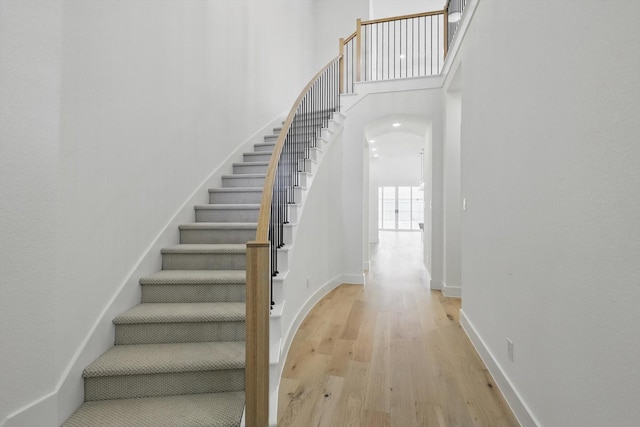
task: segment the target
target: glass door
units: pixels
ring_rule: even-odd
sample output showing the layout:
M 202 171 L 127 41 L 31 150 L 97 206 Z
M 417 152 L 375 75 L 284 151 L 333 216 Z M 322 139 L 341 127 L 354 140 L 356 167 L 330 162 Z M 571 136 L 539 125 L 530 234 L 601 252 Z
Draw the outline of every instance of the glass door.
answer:
M 419 223 L 423 222 L 424 214 L 424 205 L 423 192 L 418 187 L 400 186 L 394 186 L 390 187 L 379 187 L 378 195 L 379 207 L 379 212 L 378 225 L 380 230 L 402 230 L 406 231 L 415 230 L 419 230 Z

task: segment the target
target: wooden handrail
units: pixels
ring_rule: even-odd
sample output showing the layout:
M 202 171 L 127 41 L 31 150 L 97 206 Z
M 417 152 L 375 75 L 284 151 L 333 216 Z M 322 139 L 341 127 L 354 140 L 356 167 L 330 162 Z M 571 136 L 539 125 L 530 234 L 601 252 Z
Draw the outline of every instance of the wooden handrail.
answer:
M 353 31 L 355 32 L 353 33 L 349 36 L 343 40 L 343 44 L 345 45 L 349 42 L 354 38 L 356 37 L 357 32 Z
M 389 22 L 400 20 L 415 18 L 431 16 L 444 14 L 444 10 L 440 10 L 436 11 L 433 11 L 413 14 L 384 18 L 377 19 L 366 21 L 361 22 L 362 25 L 368 25 L 380 23 Z
M 267 170 L 260 208 L 256 236 L 256 241 L 261 242 L 268 241 L 269 225 L 271 203 L 274 184 L 279 159 L 282 152 L 287 134 L 295 116 L 298 107 L 309 90 L 318 78 L 333 64 L 343 56 L 339 55 L 334 58 L 313 77 L 301 92 L 296 100 L 285 121 L 274 148 Z

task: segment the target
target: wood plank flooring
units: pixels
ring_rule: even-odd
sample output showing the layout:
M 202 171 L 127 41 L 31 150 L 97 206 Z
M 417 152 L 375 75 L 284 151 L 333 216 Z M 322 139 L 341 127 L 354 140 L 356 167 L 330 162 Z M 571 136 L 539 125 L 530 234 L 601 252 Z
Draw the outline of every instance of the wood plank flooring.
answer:
M 460 300 L 443 297 L 440 291 L 429 291 L 421 261 L 422 253 L 419 233 L 401 232 L 380 232 L 380 241 L 372 252 L 372 267 L 365 286 L 344 284 L 330 292 L 312 309 L 297 332 L 287 358 L 280 385 L 278 408 L 278 425 L 296 427 L 388 427 L 515 426 L 519 425 L 501 395 L 496 385 L 459 324 Z

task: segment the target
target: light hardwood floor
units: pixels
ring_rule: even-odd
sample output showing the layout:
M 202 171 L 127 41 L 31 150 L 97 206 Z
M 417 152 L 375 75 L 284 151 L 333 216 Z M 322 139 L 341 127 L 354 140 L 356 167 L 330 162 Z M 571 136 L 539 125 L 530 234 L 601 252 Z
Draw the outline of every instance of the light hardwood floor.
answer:
M 278 426 L 305 427 L 327 426 L 340 427 L 487 426 L 495 427 L 519 425 L 503 399 L 493 380 L 459 324 L 460 300 L 443 297 L 439 291 L 429 291 L 421 264 L 422 253 L 419 233 L 401 232 L 381 232 L 379 244 L 372 250 L 372 264 L 365 286 L 345 284 L 333 290 L 318 303 L 304 320 L 294 339 L 286 361 L 280 385 L 278 411 Z

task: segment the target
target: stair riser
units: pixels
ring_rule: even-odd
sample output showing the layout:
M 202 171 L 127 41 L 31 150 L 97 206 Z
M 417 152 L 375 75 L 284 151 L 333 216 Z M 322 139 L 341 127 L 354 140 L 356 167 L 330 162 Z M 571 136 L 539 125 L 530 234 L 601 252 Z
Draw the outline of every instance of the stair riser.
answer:
M 179 323 L 143 324 L 132 324 L 128 325 L 124 324 L 116 325 L 115 340 L 115 345 L 155 344 L 168 343 L 203 342 L 221 341 L 225 342 L 245 340 L 245 322 L 201 322 L 193 323 L 181 322 Z
M 264 177 L 257 178 L 253 177 L 245 177 L 241 176 L 227 177 L 222 177 L 222 186 L 225 188 L 250 187 L 264 187 Z
M 280 273 L 285 272 L 289 270 L 289 262 L 288 258 L 289 254 L 289 251 L 278 250 L 277 257 L 277 268 Z
M 270 161 L 271 157 L 271 153 L 265 153 L 252 153 L 251 154 L 245 153 L 243 156 L 243 160 L 246 162 L 255 162 Z
M 162 268 L 165 270 L 214 270 L 218 269 L 225 270 L 244 270 L 246 266 L 246 257 L 244 253 L 238 254 L 190 254 L 166 253 L 162 255 Z
M 210 192 L 209 200 L 211 204 L 257 204 L 261 203 L 262 195 L 262 191 L 253 191 L 249 192 Z
M 246 296 L 245 291 L 246 288 L 244 284 L 215 284 L 197 285 L 143 285 L 141 288 L 141 299 L 142 303 L 188 303 L 211 302 L 240 302 L 245 301 Z
M 180 230 L 180 243 L 185 244 L 193 243 L 198 244 L 236 243 L 245 243 L 255 239 L 256 233 L 256 229 L 222 229 L 210 230 L 206 229 L 202 230 L 192 229 L 184 230 Z
M 244 369 L 235 369 L 231 370 L 205 371 L 174 373 L 168 373 L 85 378 L 85 401 L 99 400 L 133 398 L 187 394 L 213 393 L 243 390 L 245 378 Z
M 309 173 L 299 173 L 299 186 L 304 187 L 309 187 L 311 183 L 312 179 L 312 175 Z
M 235 222 L 258 223 L 259 209 L 196 209 L 195 215 L 196 219 L 196 222 Z
M 244 164 L 240 165 L 233 165 L 233 174 L 247 174 L 262 173 L 266 173 L 268 165 L 257 165 Z

